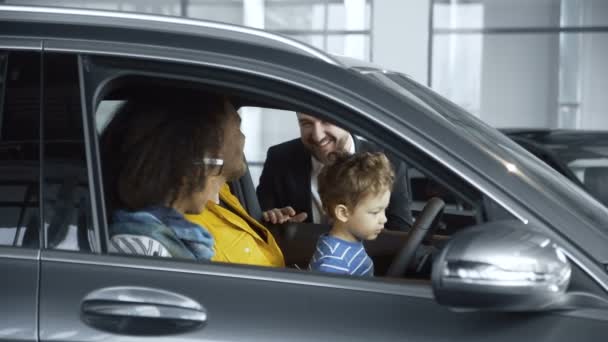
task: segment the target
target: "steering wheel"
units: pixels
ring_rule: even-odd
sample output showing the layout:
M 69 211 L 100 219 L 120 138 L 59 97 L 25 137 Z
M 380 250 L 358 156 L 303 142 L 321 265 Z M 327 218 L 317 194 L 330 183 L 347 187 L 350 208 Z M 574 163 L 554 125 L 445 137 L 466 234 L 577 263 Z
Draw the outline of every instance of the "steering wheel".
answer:
M 386 276 L 396 277 L 400 277 L 404 274 L 414 258 L 416 251 L 424 239 L 432 235 L 441 217 L 445 205 L 444 201 L 436 197 L 432 197 L 426 204 L 423 210 L 416 219 L 409 233 L 403 246 L 394 258 L 387 272 Z

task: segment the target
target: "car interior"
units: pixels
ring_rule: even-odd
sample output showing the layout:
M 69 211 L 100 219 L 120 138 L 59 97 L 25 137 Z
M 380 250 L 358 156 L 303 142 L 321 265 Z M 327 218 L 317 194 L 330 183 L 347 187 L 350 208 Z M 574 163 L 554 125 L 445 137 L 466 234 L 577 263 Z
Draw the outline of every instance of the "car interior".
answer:
M 408 167 L 407 175 L 412 202 L 411 209 L 416 221 L 411 232 L 385 231 L 375 240 L 365 242 L 367 252 L 374 262 L 377 276 L 386 276 L 430 279 L 432 257 L 452 234 L 466 227 L 490 221 L 513 218 L 507 212 L 457 175 L 432 158 L 351 113 L 342 106 L 304 91 L 253 78 L 249 80 L 238 75 L 201 68 L 206 77 L 193 80 L 176 77 L 172 74 L 141 72 L 134 68 L 128 72 L 121 70 L 115 72 L 118 76 L 102 84 L 94 84 L 95 132 L 100 140 L 105 130 L 120 124 L 120 107 L 129 101 L 140 101 L 153 96 L 165 96 L 172 92 L 198 92 L 226 96 L 237 109 L 244 106 L 281 110 L 287 113 L 300 112 L 313 113 L 375 143 L 385 150 L 402 159 Z M 99 247 L 93 223 L 83 128 L 76 58 L 49 57 L 57 66 L 48 71 L 47 78 L 56 81 L 55 87 L 45 95 L 46 102 L 56 105 L 45 108 L 45 148 L 48 155 L 44 161 L 45 172 L 44 213 L 45 248 L 90 252 L 94 252 Z M 329 225 L 306 223 L 289 223 L 268 226 L 282 249 L 288 268 L 305 270 L 313 253 L 318 237 L 329 230 Z M 37 205 L 36 192 L 26 191 L 19 203 L 26 203 L 15 212 L 18 219 L 14 245 L 37 246 L 39 215 L 24 215 Z M 231 190 L 251 216 L 259 220 L 262 216 L 251 175 L 248 171 L 241 179 L 230 184 Z M 100 155 L 105 185 L 112 174 L 112 155 Z M 111 223 L 112 204 L 111 191 L 103 188 L 106 222 Z M 37 116 L 29 116 L 34 123 Z M 8 147 L 1 151 L 10 153 Z
M 419 156 L 406 161 L 409 166 L 408 180 L 412 194 L 412 211 L 420 232 L 416 234 L 386 230 L 375 241 L 365 241 L 367 252 L 374 261 L 377 275 L 403 276 L 403 269 L 407 268 L 408 277 L 430 278 L 432 255 L 437 252 L 450 235 L 468 226 L 487 221 L 495 215 L 496 209 L 474 188 L 468 185 L 444 168 L 438 168 L 436 162 Z M 190 91 L 211 93 L 229 97 L 235 108 L 246 107 L 268 108 L 292 113 L 296 111 L 310 111 L 299 104 L 274 98 L 269 98 L 228 86 L 220 87 L 216 85 L 137 75 L 121 77 L 107 84 L 99 101 L 96 122 L 98 132 L 103 136 L 103 128 L 116 127 L 117 114 L 122 104 L 143 99 L 149 96 L 166 96 L 171 92 L 181 92 Z M 305 270 L 313 253 L 318 237 L 329 230 L 329 225 L 308 223 L 288 223 L 277 225 L 267 225 L 273 234 L 284 254 L 287 267 Z M 259 220 L 263 217 L 249 170 L 244 176 L 230 184 L 231 190 L 251 216 Z M 106 213 L 108 224 L 112 222 L 109 213 L 115 208 L 106 198 Z M 111 157 L 102 155 L 102 165 L 107 164 Z M 406 265 L 398 266 L 397 259 L 405 259 Z M 435 170 L 430 175 L 419 170 Z M 113 172 L 105 171 L 104 178 Z M 448 177 L 435 179 L 435 175 Z M 367 134 L 364 138 L 374 139 Z M 384 142 L 375 140 L 382 146 Z

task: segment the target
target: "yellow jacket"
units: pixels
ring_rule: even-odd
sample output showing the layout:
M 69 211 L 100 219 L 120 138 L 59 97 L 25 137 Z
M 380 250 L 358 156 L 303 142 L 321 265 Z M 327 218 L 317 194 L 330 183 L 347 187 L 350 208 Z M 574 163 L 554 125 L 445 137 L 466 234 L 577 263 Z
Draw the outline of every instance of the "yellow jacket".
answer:
M 214 261 L 267 266 L 284 267 L 284 257 L 274 238 L 267 228 L 251 217 L 242 206 L 239 201 L 230 191 L 228 185 L 224 184 L 220 190 L 220 198 L 231 210 L 226 209 L 211 201 L 207 203 L 206 208 L 201 214 L 193 215 L 186 215 L 187 219 L 206 228 L 215 239 L 215 256 L 210 260 Z M 261 237 L 252 226 L 264 234 L 265 238 Z

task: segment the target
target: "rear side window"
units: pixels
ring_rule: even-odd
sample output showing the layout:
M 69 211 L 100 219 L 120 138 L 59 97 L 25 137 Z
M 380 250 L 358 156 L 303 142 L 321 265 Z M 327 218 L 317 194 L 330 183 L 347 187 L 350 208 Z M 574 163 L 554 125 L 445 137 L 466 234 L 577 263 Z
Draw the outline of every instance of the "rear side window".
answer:
M 39 204 L 40 150 L 40 119 L 41 97 L 40 87 L 41 83 L 40 74 L 41 56 L 38 52 L 0 51 L 0 241 L 0 245 L 37 248 L 40 222 Z

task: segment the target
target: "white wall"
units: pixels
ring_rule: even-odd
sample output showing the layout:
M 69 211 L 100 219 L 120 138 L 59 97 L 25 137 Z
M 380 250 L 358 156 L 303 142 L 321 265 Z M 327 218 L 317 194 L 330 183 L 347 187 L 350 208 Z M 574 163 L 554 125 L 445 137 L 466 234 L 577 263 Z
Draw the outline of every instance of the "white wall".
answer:
M 540 128 L 554 125 L 557 109 L 559 60 L 559 36 L 555 34 L 485 34 L 483 38 L 481 84 L 481 99 L 480 118 L 495 127 L 529 127 Z M 484 21 L 486 25 L 499 26 L 557 26 L 559 22 L 559 4 L 552 1 L 526 1 L 526 6 L 521 6 L 521 0 L 512 2 L 500 1 L 487 1 L 484 10 Z
M 582 45 L 584 49 L 581 60 L 581 113 L 580 128 L 585 129 L 599 129 L 608 130 L 608 34 L 588 34 L 583 38 Z
M 486 35 L 483 40 L 481 90 L 481 101 L 480 118 L 495 127 L 532 127 L 536 128 L 549 127 L 552 123 L 557 112 L 558 76 L 558 55 L 559 39 L 557 35 L 527 34 L 525 35 Z
M 557 27 L 559 23 L 560 0 L 483 0 L 486 27 L 516 27 Z M 573 0 L 563 0 L 567 2 Z
M 558 101 L 580 102 L 579 119 L 567 123 L 563 128 L 591 129 L 608 130 L 608 62 L 608 33 L 571 33 L 561 34 L 562 44 L 572 39 L 580 39 L 580 44 L 567 44 L 568 54 L 576 56 L 561 62 L 576 64 L 560 66 L 560 35 L 556 33 L 489 34 L 483 35 L 480 117 L 489 124 L 499 127 L 527 127 L 550 128 L 560 127 L 558 121 Z M 529 1 L 525 0 L 501 1 L 484 1 L 484 22 L 495 27 L 559 27 L 560 17 L 560 1 L 548 0 Z M 579 21 L 564 23 L 570 26 L 608 26 L 608 0 L 585 0 L 580 2 L 582 16 L 575 18 Z M 562 72 L 562 88 L 572 90 L 565 97 L 560 99 L 560 72 Z M 566 74 L 566 70 L 578 70 L 578 78 Z M 579 96 L 570 95 L 577 92 Z
M 412 77 L 420 83 L 427 84 L 429 26 L 430 0 L 375 0 L 373 4 L 372 31 L 372 62 L 391 70 L 402 72 Z
M 608 33 L 588 33 L 581 37 L 580 71 L 581 113 L 580 128 L 593 130 L 595 129 L 608 130 Z M 584 22 L 588 25 L 608 25 L 608 1 L 602 0 L 594 0 L 589 2 L 584 10 Z

